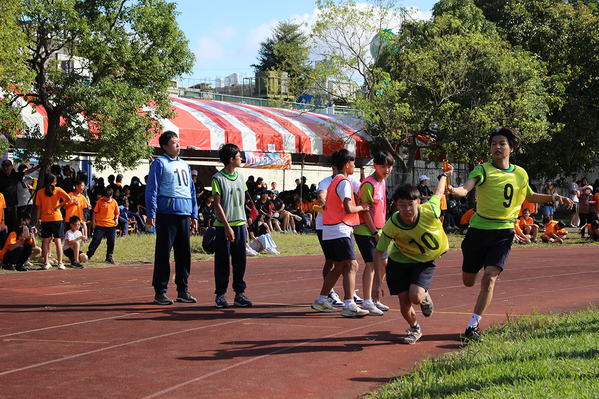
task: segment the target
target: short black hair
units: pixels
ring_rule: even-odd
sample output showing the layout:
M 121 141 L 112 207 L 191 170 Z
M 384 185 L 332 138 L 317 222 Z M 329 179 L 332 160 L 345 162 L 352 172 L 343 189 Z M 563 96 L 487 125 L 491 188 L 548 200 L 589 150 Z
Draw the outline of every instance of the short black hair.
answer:
M 78 216 L 74 215 L 69 218 L 69 224 L 80 222 L 81 222 L 81 220 Z
M 226 143 L 220 148 L 219 153 L 219 158 L 222 163 L 226 166 L 230 163 L 231 159 L 235 157 L 237 154 L 241 152 L 239 147 L 236 145 L 232 143 Z
M 343 148 L 336 151 L 332 154 L 332 164 L 340 171 L 343 169 L 344 165 L 348 163 L 348 162 L 355 161 L 355 159 L 354 155 L 350 153 L 347 149 Z
M 557 227 L 561 229 L 565 228 L 565 224 L 561 221 L 558 221 L 556 225 Z
M 168 130 L 163 132 L 159 138 L 159 144 L 162 149 L 164 149 L 163 146 L 167 146 L 170 139 L 174 137 L 178 138 L 178 136 L 174 131 Z
M 380 151 L 382 152 L 377 153 L 373 159 L 373 163 L 377 165 L 382 165 L 393 166 L 394 164 L 394 159 L 389 152 L 384 151 Z
M 542 224 L 546 224 L 550 222 L 551 220 L 549 216 L 543 216 L 542 220 Z
M 83 183 L 84 183 L 84 181 L 79 179 L 76 179 L 74 182 L 74 186 L 77 186 Z
M 103 193 L 103 196 L 112 197 L 114 192 L 113 193 L 113 189 L 110 187 L 106 187 Z
M 490 133 L 489 138 L 489 146 L 490 146 L 494 137 L 500 135 L 505 137 L 508 141 L 509 145 L 513 150 L 517 149 L 521 142 L 520 134 L 518 130 L 512 128 L 498 127 Z
M 392 197 L 395 202 L 400 199 L 405 200 L 419 200 L 421 195 L 417 187 L 410 184 L 405 184 L 398 187 L 394 193 Z

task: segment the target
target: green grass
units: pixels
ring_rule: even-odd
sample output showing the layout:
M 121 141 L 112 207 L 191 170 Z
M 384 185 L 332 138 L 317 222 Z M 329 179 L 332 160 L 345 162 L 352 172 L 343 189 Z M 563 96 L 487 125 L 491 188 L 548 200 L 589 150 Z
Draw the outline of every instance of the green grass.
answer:
M 586 311 L 566 314 L 542 315 L 538 314 L 510 320 L 505 324 L 488 329 L 485 334 L 485 342 L 470 345 L 457 352 L 421 362 L 411 374 L 399 378 L 367 397 L 374 399 L 383 398 L 599 398 L 599 312 L 597 308 L 590 308 Z

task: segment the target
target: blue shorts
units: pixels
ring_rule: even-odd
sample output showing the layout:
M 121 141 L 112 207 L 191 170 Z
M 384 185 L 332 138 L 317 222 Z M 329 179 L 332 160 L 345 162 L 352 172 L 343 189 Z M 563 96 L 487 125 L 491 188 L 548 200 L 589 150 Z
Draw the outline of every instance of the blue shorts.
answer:
M 544 205 L 543 208 L 543 214 L 546 215 L 554 215 L 554 209 L 553 205 Z
M 377 244 L 376 240 L 374 236 L 369 236 L 354 234 L 355 241 L 362 256 L 365 263 L 369 263 L 374 261 L 374 255 Z M 388 259 L 388 253 L 386 250 L 383 254 L 383 259 Z
M 418 262 L 410 263 L 399 263 L 390 258 L 389 258 L 386 269 L 386 279 L 390 295 L 397 295 L 403 292 L 409 291 L 410 285 L 416 285 L 421 287 L 428 291 L 431 283 L 433 274 L 436 267 L 435 261 L 431 261 L 422 263 Z
M 485 230 L 470 227 L 461 245 L 463 256 L 463 260 L 462 271 L 466 273 L 478 273 L 483 267 L 490 266 L 499 266 L 503 271 L 512 246 L 514 235 L 513 229 Z
M 330 240 L 323 240 L 323 244 L 326 246 L 332 257 L 330 258 L 335 262 L 339 262 L 347 260 L 354 260 L 357 258 L 355 256 L 354 243 L 351 237 L 343 237 L 339 238 Z

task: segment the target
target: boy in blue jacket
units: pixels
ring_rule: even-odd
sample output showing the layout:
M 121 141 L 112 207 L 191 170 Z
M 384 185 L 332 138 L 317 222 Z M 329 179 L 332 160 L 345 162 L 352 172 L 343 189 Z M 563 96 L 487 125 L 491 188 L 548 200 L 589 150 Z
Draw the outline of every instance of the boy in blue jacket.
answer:
M 197 226 L 198 212 L 194 184 L 191 178 L 190 166 L 179 158 L 180 148 L 178 135 L 172 131 L 166 131 L 159 137 L 159 143 L 165 154 L 157 158 L 150 167 L 146 189 L 146 201 L 147 223 L 156 227 L 156 240 L 154 270 L 152 284 L 155 290 L 155 296 L 154 303 L 161 305 L 170 305 L 174 301 L 166 296 L 167 287 L 170 276 L 170 252 L 174 245 L 175 269 L 175 281 L 178 293 L 177 302 L 194 303 L 198 301 L 188 293 L 188 279 L 190 272 L 191 255 L 190 240 L 190 216 L 192 228 Z

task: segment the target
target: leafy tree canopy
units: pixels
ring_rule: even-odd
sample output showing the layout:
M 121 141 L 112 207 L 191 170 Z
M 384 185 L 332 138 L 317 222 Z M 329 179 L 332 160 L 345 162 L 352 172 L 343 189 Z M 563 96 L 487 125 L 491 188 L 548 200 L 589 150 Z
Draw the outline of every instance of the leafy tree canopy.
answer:
M 188 47 L 188 43 L 175 20 L 176 13 L 175 4 L 159 0 L 23 0 L 20 22 L 26 41 L 24 52 L 28 59 L 20 66 L 34 74 L 34 80 L 26 92 L 15 94 L 44 108 L 48 117 L 48 132 L 44 137 L 41 132 L 30 134 L 29 138 L 35 138 L 30 149 L 41 155 L 44 172 L 54 157 L 62 158 L 81 151 L 89 151 L 96 154 L 96 166 L 102 167 L 106 162 L 113 167 L 132 168 L 140 159 L 148 157 L 152 150 L 147 144 L 148 139 L 154 135 L 157 119 L 172 116 L 167 90 L 173 79 L 190 71 L 194 58 Z

